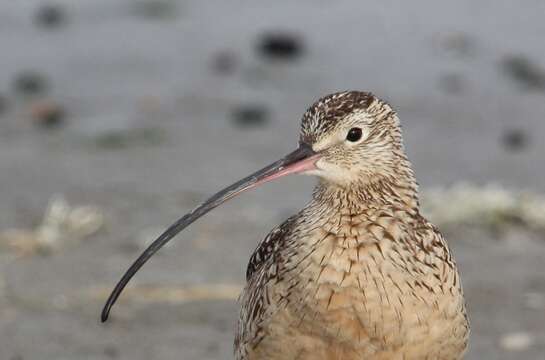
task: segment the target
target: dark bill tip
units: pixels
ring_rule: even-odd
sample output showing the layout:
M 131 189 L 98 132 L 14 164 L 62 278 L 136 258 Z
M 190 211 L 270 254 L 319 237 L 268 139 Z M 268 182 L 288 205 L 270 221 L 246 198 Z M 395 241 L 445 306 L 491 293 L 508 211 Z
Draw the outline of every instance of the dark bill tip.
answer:
M 289 174 L 304 172 L 305 171 L 315 169 L 315 162 L 319 159 L 319 155 L 314 152 L 311 147 L 305 144 L 301 144 L 299 148 L 276 162 L 240 180 L 217 193 L 178 220 L 172 225 L 151 244 L 137 259 L 124 274 L 113 290 L 106 302 L 102 311 L 101 317 L 101 321 L 104 322 L 108 319 L 111 309 L 130 280 L 143 265 L 162 247 L 181 231 L 206 213 L 228 200 L 234 197 L 244 191 L 252 188 L 264 183 Z

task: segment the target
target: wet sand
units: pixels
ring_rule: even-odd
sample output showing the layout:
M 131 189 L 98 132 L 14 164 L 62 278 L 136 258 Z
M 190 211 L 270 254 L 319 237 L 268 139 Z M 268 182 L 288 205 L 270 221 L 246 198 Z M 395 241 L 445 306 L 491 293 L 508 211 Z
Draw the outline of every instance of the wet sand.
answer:
M 0 358 L 12 360 L 47 359 L 230 359 L 237 315 L 236 286 L 243 284 L 246 262 L 257 243 L 275 225 L 300 208 L 309 199 L 314 179 L 303 177 L 289 178 L 249 193 L 215 211 L 180 236 L 140 272 L 133 285 L 164 288 L 163 296 L 146 296 L 146 288 L 123 297 L 106 325 L 98 323 L 104 296 L 146 244 L 157 233 L 211 193 L 295 148 L 300 116 L 313 100 L 329 92 L 347 89 L 371 90 L 395 106 L 404 126 L 406 146 L 422 188 L 468 182 L 479 184 L 496 183 L 512 188 L 544 192 L 545 77 L 544 4 L 536 2 L 459 1 L 444 5 L 429 0 L 402 4 L 390 1 L 377 5 L 354 1 L 332 3 L 324 1 L 275 2 L 264 5 L 239 1 L 57 1 L 58 9 L 43 9 L 44 1 L 1 2 L 0 8 L 0 230 L 37 226 L 52 195 L 63 194 L 71 204 L 93 204 L 102 210 L 106 221 L 100 231 L 83 240 L 67 242 L 51 253 L 20 256 L 5 247 L 0 250 Z M 545 235 L 516 225 L 498 233 L 477 227 L 461 226 L 444 229 L 462 272 L 472 324 L 470 359 L 542 359 L 545 349 Z M 221 284 L 233 287 L 217 296 L 188 299 L 181 290 L 205 285 L 213 295 Z

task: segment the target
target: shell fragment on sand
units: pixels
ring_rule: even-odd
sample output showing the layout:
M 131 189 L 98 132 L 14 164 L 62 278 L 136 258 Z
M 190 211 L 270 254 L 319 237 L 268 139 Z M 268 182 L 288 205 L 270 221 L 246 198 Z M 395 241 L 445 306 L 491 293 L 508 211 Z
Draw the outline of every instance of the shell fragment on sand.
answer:
M 511 225 L 521 225 L 537 231 L 545 231 L 545 196 L 525 190 L 512 190 L 496 185 L 477 186 L 465 183 L 461 183 L 449 188 L 438 188 L 422 191 L 422 199 L 423 213 L 439 226 L 444 226 L 460 224 L 468 224 L 495 229 L 499 227 Z
M 65 244 L 69 242 L 79 241 L 92 235 L 101 229 L 104 223 L 104 216 L 102 212 L 99 208 L 91 206 L 70 206 L 63 196 L 56 195 L 52 197 L 44 214 L 42 222 L 34 229 L 19 229 L 13 228 L 0 232 L 0 244 L 7 247 L 21 255 L 28 255 L 36 253 L 47 253 L 59 250 Z

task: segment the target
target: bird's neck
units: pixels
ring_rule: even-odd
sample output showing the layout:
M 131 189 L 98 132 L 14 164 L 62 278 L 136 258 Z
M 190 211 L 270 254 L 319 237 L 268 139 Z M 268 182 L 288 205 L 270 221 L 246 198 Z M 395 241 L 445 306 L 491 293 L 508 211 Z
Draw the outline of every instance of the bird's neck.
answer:
M 394 208 L 405 211 L 412 214 L 417 214 L 419 209 L 418 192 L 418 186 L 411 171 L 391 176 L 377 177 L 374 181 L 362 183 L 355 183 L 350 186 L 339 186 L 321 179 L 313 194 L 313 201 L 315 204 L 339 211 L 346 214 L 356 214 L 364 212 L 369 209 Z

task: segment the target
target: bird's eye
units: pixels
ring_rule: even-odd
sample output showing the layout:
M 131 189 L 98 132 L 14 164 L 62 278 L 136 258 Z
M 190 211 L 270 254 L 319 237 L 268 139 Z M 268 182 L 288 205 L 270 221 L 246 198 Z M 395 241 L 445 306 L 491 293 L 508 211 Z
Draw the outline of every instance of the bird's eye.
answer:
M 356 142 L 360 140 L 362 136 L 362 129 L 360 128 L 355 127 L 350 129 L 346 137 L 347 140 L 351 142 Z

